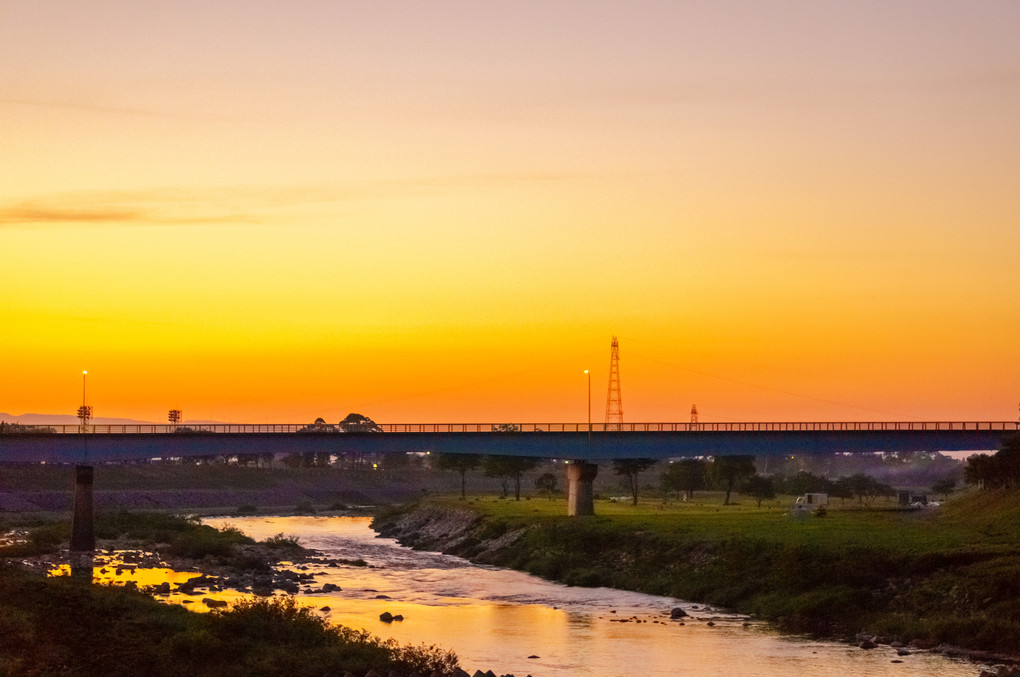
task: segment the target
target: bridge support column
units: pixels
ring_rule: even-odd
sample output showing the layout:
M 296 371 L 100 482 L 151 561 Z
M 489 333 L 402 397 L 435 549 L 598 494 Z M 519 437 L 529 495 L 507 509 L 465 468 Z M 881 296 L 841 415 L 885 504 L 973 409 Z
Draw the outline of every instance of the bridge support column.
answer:
M 580 461 L 572 461 L 567 466 L 568 498 L 568 516 L 579 516 L 594 515 L 593 481 L 597 474 L 598 468 L 597 464 Z
M 88 465 L 77 465 L 75 469 L 75 489 L 74 493 L 70 547 L 73 560 L 76 553 L 87 553 L 95 550 L 94 510 L 93 505 L 93 467 Z

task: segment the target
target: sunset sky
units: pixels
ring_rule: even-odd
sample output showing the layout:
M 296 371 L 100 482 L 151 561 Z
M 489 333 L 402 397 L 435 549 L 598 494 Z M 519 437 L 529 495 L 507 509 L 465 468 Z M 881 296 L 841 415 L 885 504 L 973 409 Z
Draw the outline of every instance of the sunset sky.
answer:
M 168 408 L 182 408 L 185 420 L 272 422 L 336 421 L 354 410 L 384 423 L 585 421 L 588 368 L 592 371 L 593 421 L 604 419 L 611 337 L 619 336 L 623 410 L 626 421 L 684 421 L 695 402 L 704 421 L 787 420 L 1017 420 L 1020 388 L 1020 2 L 1013 0 L 478 2 L 0 0 L 0 412 L 73 414 L 81 402 L 83 369 L 95 415 L 165 422 Z

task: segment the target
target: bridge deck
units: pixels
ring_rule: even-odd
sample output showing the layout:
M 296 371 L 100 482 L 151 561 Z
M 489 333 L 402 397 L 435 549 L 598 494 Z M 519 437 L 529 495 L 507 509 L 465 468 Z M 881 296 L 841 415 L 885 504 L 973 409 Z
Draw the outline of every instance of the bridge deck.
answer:
M 764 455 L 922 451 L 979 451 L 999 449 L 1003 435 L 1018 434 L 1020 422 L 749 422 L 745 423 L 656 423 L 592 424 L 565 423 L 525 424 L 437 423 L 380 425 L 381 432 L 341 432 L 334 426 L 263 424 L 221 424 L 208 426 L 128 425 L 90 425 L 84 431 L 78 426 L 5 426 L 0 436 L 0 463 L 96 463 L 183 457 L 264 453 L 361 453 L 418 452 L 471 453 L 598 461 L 629 458 L 669 458 L 689 456 L 748 454 Z
M 775 422 L 703 422 L 566 423 L 408 423 L 378 424 L 375 432 L 392 433 L 493 433 L 522 432 L 714 432 L 817 431 L 952 431 L 957 430 L 1020 431 L 1020 422 L 982 421 L 853 421 L 824 422 L 779 421 Z M 336 425 L 224 423 L 214 424 L 93 424 L 83 427 L 79 425 L 31 425 L 7 424 L 6 433 L 65 434 L 78 434 L 85 432 L 97 434 L 238 433 L 271 434 L 348 432 Z M 6 432 L 0 426 L 0 434 Z

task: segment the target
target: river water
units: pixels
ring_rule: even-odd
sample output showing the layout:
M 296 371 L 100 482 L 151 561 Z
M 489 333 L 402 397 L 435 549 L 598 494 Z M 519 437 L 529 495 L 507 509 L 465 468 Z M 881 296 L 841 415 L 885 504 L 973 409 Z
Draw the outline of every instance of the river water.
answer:
M 281 533 L 298 538 L 301 544 L 321 551 L 330 558 L 364 559 L 371 567 L 308 568 L 317 574 L 314 589 L 331 582 L 342 588 L 330 594 L 299 595 L 298 600 L 320 609 L 333 621 L 406 643 L 436 645 L 455 651 L 469 674 L 477 669 L 538 677 L 597 676 L 739 676 L 772 677 L 844 675 L 914 677 L 938 675 L 976 677 L 978 666 L 922 651 L 899 657 L 889 646 L 867 651 L 842 644 L 782 636 L 743 617 L 668 598 L 601 588 L 566 587 L 518 572 L 474 565 L 460 558 L 404 548 L 391 539 L 377 537 L 364 517 L 254 517 L 204 520 L 216 527 L 231 525 L 259 540 Z M 683 624 L 669 620 L 669 610 L 680 605 L 691 615 Z M 385 611 L 405 617 L 401 622 L 383 623 L 378 616 Z

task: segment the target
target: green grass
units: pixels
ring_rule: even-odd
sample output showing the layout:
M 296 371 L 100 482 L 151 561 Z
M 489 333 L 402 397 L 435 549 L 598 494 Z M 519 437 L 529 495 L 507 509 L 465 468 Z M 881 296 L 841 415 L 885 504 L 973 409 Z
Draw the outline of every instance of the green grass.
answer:
M 1020 645 L 1020 492 L 974 492 L 956 498 L 936 511 L 905 511 L 888 502 L 865 508 L 836 501 L 824 516 L 792 520 L 787 514 L 792 498 L 758 508 L 751 502 L 724 507 L 719 500 L 666 504 L 648 499 L 637 505 L 596 501 L 596 517 L 566 518 L 564 501 L 508 501 L 476 496 L 465 502 L 451 498 L 429 499 L 445 507 L 474 510 L 484 518 L 457 554 L 475 556 L 485 552 L 485 541 L 517 528 L 530 527 L 512 547 L 485 556 L 488 563 L 516 568 L 569 584 L 623 588 L 723 606 L 767 618 L 786 630 L 850 638 L 864 627 L 891 634 L 902 641 L 949 642 L 970 648 L 1015 653 Z

